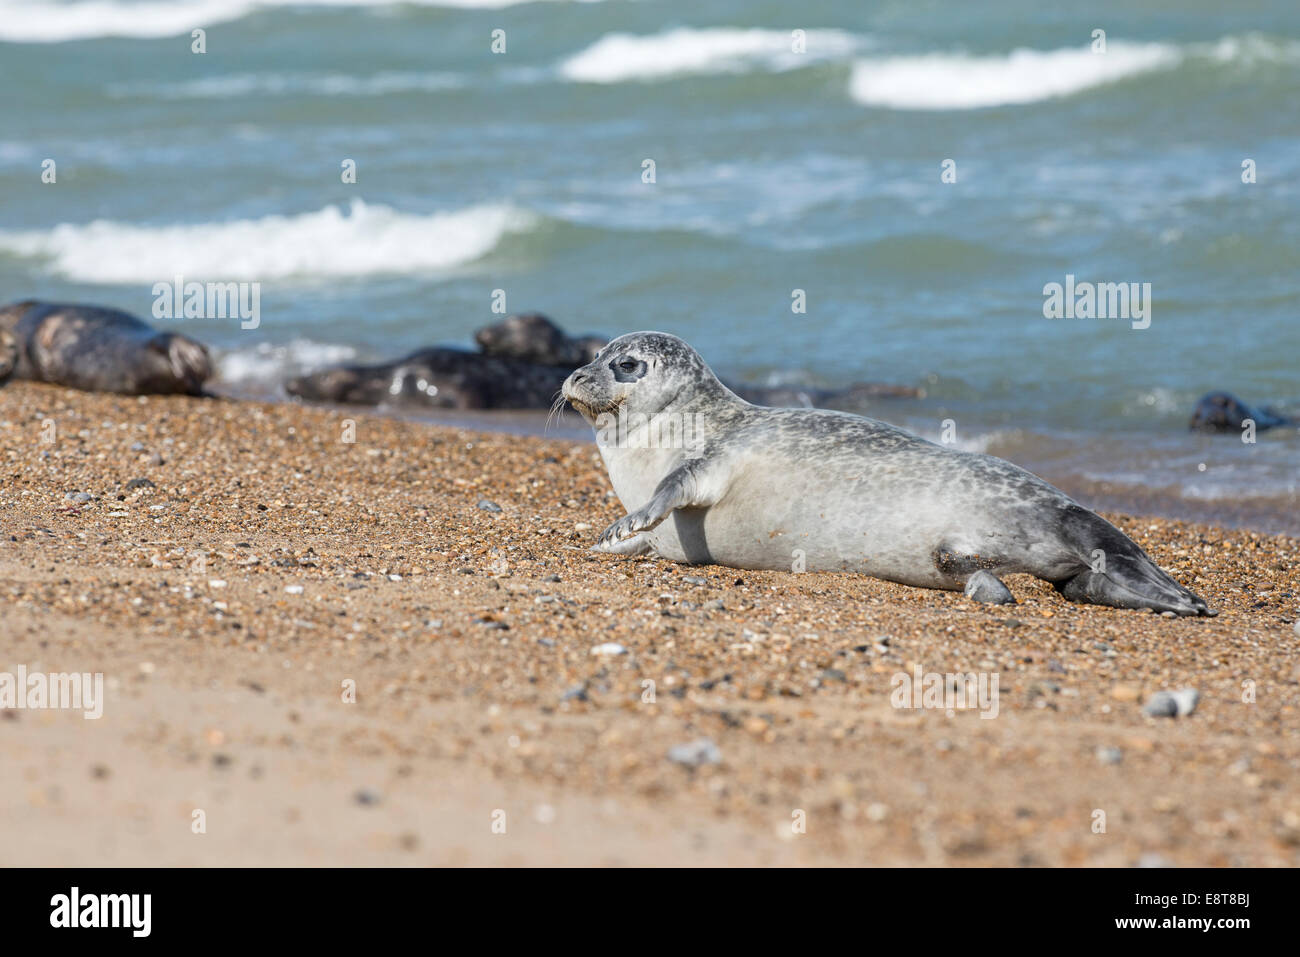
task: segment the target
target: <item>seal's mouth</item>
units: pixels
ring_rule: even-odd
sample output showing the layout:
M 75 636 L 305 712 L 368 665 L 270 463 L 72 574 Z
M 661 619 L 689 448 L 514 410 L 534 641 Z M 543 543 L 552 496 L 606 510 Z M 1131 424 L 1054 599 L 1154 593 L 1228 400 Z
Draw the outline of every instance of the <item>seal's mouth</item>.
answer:
M 595 405 L 572 396 L 565 396 L 570 404 L 587 420 L 594 423 L 601 415 L 615 413 L 622 404 L 622 399 L 616 400 L 604 405 Z
M 577 387 L 566 381 L 562 390 L 562 397 L 585 419 L 592 424 L 603 414 L 616 412 L 627 396 L 611 399 L 606 402 L 594 402 Z

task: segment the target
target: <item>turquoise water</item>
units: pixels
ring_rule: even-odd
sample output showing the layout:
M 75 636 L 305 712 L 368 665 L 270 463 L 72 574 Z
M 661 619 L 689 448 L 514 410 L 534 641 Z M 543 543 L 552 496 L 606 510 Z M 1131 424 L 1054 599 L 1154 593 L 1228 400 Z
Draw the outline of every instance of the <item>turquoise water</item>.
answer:
M 261 326 L 206 319 L 172 324 L 222 350 L 222 373 L 231 389 L 271 389 L 287 372 L 342 359 L 388 356 L 429 343 L 467 344 L 502 288 L 509 311 L 542 310 L 576 332 L 660 329 L 686 336 L 721 371 L 738 379 L 783 376 L 827 384 L 874 380 L 924 384 L 928 399 L 871 410 L 933 436 L 952 417 L 961 443 L 1004 454 L 1104 503 L 1152 495 L 1155 509 L 1227 519 L 1247 499 L 1246 523 L 1296 531 L 1300 438 L 1295 429 L 1261 435 L 1256 445 L 1186 435 L 1186 418 L 1201 392 L 1229 388 L 1248 401 L 1300 408 L 1300 331 L 1300 9 L 1294 2 L 1052 5 L 1030 2 L 615 2 L 284 3 L 231 0 L 0 1 L 0 299 L 36 296 L 104 302 L 149 316 L 154 282 L 247 280 L 261 283 Z M 1042 287 L 1072 274 L 1087 281 L 1151 283 L 1151 327 L 1114 319 L 1046 320 Z M 191 53 L 192 27 L 206 29 L 206 54 Z M 57 182 L 41 183 L 42 160 L 55 160 Z M 791 312 L 794 289 L 806 291 L 807 313 Z M 356 183 L 341 182 L 341 163 L 356 161 Z M 805 52 L 791 52 L 792 30 L 805 30 Z M 493 31 L 504 30 L 505 53 L 492 53 Z M 655 161 L 655 183 L 643 183 L 643 160 Z M 1095 29 L 1106 31 L 1105 53 L 1092 51 Z M 1257 182 L 1242 183 L 1242 162 L 1250 159 Z M 950 158 L 957 182 L 940 180 Z

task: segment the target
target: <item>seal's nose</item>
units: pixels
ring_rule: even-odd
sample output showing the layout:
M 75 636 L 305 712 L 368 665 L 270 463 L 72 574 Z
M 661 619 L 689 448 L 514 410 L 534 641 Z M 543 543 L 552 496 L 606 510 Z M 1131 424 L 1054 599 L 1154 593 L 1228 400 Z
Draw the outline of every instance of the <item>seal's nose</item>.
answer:
M 581 370 L 577 370 L 569 377 L 572 384 L 577 384 L 584 381 L 588 378 L 588 374 Z

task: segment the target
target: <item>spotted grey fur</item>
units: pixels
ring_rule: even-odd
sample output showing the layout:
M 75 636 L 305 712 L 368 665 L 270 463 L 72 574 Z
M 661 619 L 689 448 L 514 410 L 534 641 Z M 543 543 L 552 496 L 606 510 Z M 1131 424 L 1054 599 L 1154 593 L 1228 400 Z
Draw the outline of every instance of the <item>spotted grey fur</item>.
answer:
M 615 339 L 565 381 L 562 394 L 597 430 L 598 445 L 617 495 L 630 512 L 601 534 L 595 549 L 620 554 L 654 553 L 673 561 L 720 564 L 739 568 L 853 572 L 915 586 L 959 590 L 972 583 L 972 598 L 1003 602 L 1009 597 L 998 576 L 1021 571 L 1052 582 L 1068 599 L 1196 616 L 1211 613 L 1204 602 L 1160 570 L 1131 538 L 1045 481 L 999 458 L 944 447 L 877 420 L 829 410 L 765 408 L 749 404 L 724 386 L 690 345 L 673 335 L 643 331 Z M 695 442 L 655 443 L 648 429 L 671 418 L 700 428 Z M 621 420 L 628 430 L 621 434 L 612 425 Z

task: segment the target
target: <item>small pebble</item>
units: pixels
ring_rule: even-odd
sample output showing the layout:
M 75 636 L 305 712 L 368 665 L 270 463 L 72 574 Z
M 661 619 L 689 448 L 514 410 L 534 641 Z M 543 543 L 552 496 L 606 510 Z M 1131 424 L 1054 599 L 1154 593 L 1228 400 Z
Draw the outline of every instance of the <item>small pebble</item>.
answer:
M 603 643 L 592 648 L 590 653 L 594 655 L 622 655 L 627 653 L 627 649 L 622 645 L 617 643 L 610 642 Z
M 1097 758 L 1100 763 L 1107 765 L 1117 765 L 1121 763 L 1123 758 L 1123 753 L 1120 748 L 1112 746 L 1102 746 L 1097 749 Z
M 290 585 L 285 587 L 284 591 L 288 594 L 298 595 L 304 593 L 304 586 L 300 585 Z
M 127 492 L 142 488 L 157 488 L 156 484 L 147 478 L 135 478 L 127 482 L 126 487 Z
M 354 793 L 354 801 L 358 804 L 365 806 L 372 806 L 378 804 L 381 800 L 381 796 L 375 791 L 368 789 L 361 789 Z
M 716 744 L 710 738 L 701 738 L 689 743 L 674 746 L 668 752 L 667 756 L 670 761 L 689 767 L 697 767 L 707 764 L 719 764 L 722 758 L 721 753 Z
M 1190 715 L 1195 711 L 1199 698 L 1199 693 L 1194 689 L 1186 689 L 1175 692 L 1160 692 L 1152 696 L 1143 708 L 1144 713 L 1152 717 L 1182 717 Z
M 498 513 L 502 512 L 502 507 L 490 500 L 486 499 L 480 499 L 477 504 L 478 508 L 487 512 Z

